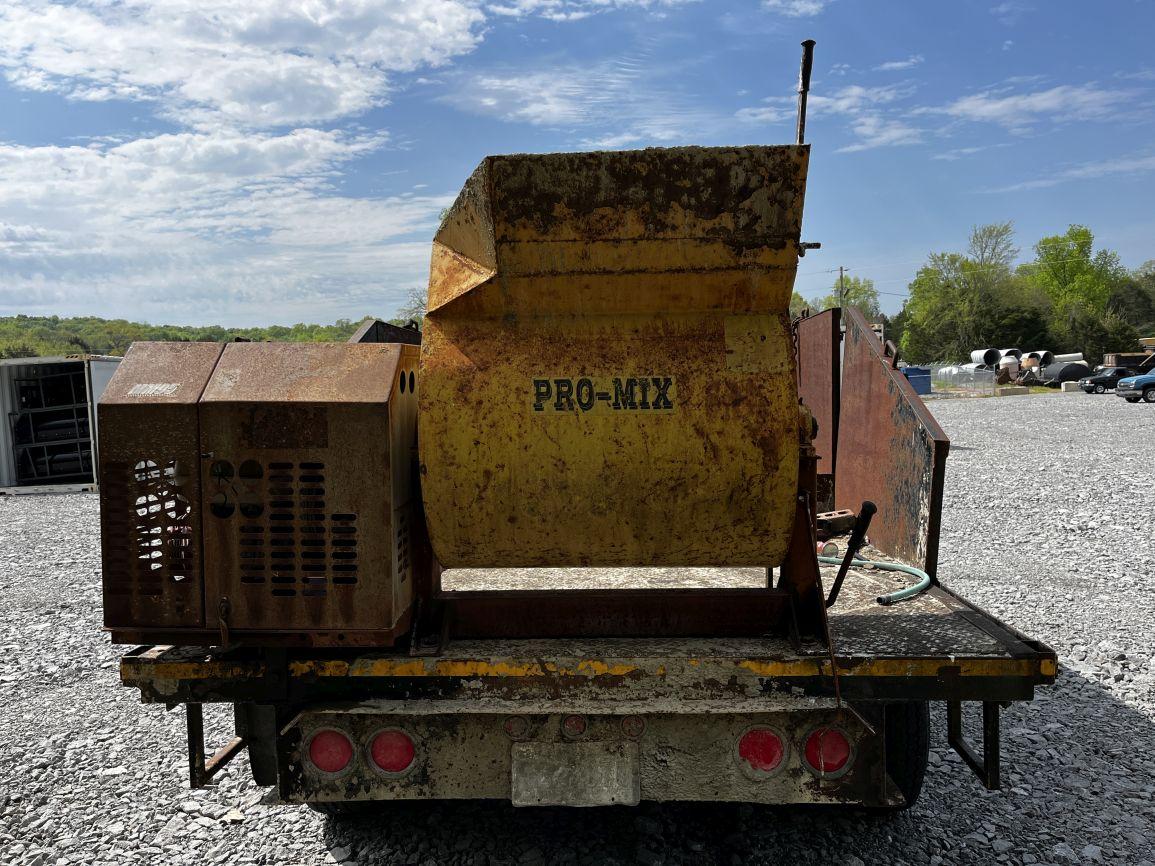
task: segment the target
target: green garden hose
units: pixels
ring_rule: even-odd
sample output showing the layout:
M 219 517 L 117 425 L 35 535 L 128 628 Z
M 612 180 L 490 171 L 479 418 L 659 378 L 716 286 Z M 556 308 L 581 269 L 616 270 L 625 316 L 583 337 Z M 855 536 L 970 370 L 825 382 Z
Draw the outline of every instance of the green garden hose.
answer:
M 880 570 L 904 572 L 920 579 L 916 584 L 876 598 L 878 603 L 887 606 L 915 596 L 923 592 L 931 586 L 933 580 L 925 571 L 903 564 L 892 562 L 873 561 L 855 558 L 854 564 L 859 565 L 871 566 Z M 831 557 L 819 555 L 818 560 L 821 564 L 834 565 L 841 565 L 842 557 Z

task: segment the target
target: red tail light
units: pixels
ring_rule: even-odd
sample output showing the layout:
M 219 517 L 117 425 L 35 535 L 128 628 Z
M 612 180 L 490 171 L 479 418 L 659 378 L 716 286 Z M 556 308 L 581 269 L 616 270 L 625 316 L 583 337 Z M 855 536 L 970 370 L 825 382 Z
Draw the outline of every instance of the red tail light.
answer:
M 309 761 L 319 770 L 326 773 L 337 773 L 343 771 L 350 764 L 353 754 L 353 745 L 346 735 L 330 728 L 316 732 L 309 743 L 308 750 Z
M 562 731 L 565 736 L 572 739 L 579 738 L 585 734 L 587 727 L 587 720 L 582 715 L 570 715 L 563 719 L 562 726 Z
M 806 761 L 814 771 L 824 776 L 838 775 L 848 769 L 852 755 L 852 746 L 846 735 L 838 728 L 820 728 L 813 731 L 807 739 L 804 749 Z
M 404 772 L 412 765 L 415 755 L 415 746 L 413 740 L 404 732 L 397 730 L 384 730 L 375 735 L 370 744 L 370 756 L 374 764 L 382 771 L 395 774 Z
M 768 728 L 756 727 L 750 729 L 743 734 L 738 743 L 738 756 L 743 769 L 757 776 L 771 773 L 781 765 L 785 757 L 786 747 L 781 737 L 774 731 Z

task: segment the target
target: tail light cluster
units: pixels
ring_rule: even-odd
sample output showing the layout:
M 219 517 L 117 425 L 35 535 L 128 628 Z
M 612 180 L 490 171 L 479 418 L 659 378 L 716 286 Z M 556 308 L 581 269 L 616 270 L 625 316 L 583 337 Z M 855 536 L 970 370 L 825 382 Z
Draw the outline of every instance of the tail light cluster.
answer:
M 848 772 L 853 762 L 854 750 L 851 740 L 840 727 L 826 726 L 811 730 L 801 742 L 801 752 L 804 766 L 821 779 L 835 779 Z M 746 730 L 737 741 L 736 752 L 739 766 L 747 776 L 760 780 L 771 776 L 784 765 L 790 749 L 789 741 L 771 727 L 755 726 Z
M 408 771 L 413 765 L 416 758 L 416 746 L 412 738 L 403 731 L 396 729 L 381 729 L 366 739 L 361 750 L 362 760 L 369 766 L 387 775 L 399 775 Z M 345 772 L 352 766 L 358 751 L 348 733 L 332 728 L 325 728 L 315 731 L 307 742 L 306 755 L 313 769 L 327 775 L 337 775 Z

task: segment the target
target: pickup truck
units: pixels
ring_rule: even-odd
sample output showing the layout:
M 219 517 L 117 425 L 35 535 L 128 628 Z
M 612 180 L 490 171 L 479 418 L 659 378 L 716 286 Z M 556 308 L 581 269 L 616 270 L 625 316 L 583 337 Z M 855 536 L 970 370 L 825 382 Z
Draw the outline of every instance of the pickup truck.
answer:
M 1122 367 L 1107 367 L 1096 371 L 1091 375 L 1078 380 L 1080 387 L 1087 393 L 1103 394 L 1108 390 L 1116 388 L 1120 379 L 1136 375 L 1135 371 Z
M 1135 403 L 1141 400 L 1148 403 L 1155 403 L 1155 372 L 1122 378 L 1117 382 L 1115 391 L 1116 395 L 1123 398 L 1130 403 Z

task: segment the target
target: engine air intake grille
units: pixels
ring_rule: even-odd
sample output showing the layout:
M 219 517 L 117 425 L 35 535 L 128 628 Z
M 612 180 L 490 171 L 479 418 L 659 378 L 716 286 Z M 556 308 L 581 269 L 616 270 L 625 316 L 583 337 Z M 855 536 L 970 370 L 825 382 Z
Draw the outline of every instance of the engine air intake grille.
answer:
M 245 459 L 235 471 L 232 462 L 217 460 L 210 469 L 210 514 L 226 523 L 235 521 L 237 534 L 237 565 L 241 585 L 265 585 L 273 597 L 325 597 L 334 588 L 358 583 L 357 514 L 340 512 L 327 513 L 325 464 L 317 461 L 261 463 Z

